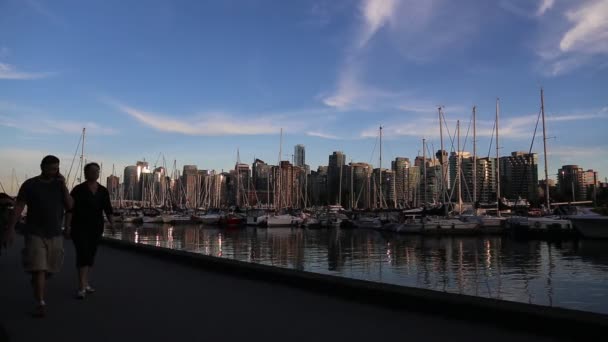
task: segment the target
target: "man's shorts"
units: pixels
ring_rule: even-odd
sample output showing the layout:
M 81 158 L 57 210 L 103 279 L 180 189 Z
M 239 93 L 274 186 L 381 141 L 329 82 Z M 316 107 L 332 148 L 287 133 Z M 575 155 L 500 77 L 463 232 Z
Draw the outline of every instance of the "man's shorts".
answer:
M 64 258 L 63 237 L 59 236 L 50 238 L 46 238 L 35 235 L 27 235 L 25 238 L 25 246 L 22 252 L 24 268 L 26 272 L 31 272 L 44 271 L 50 273 L 55 273 L 59 272 L 62 266 Z

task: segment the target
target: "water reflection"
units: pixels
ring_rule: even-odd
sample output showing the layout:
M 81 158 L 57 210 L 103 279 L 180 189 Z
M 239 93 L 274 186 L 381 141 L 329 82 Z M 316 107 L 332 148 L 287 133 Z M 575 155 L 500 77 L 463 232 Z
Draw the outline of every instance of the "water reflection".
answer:
M 295 228 L 258 229 L 254 228 L 224 229 L 215 227 L 155 225 L 134 226 L 126 225 L 116 231 L 112 237 L 161 247 L 179 249 L 201 254 L 294 269 L 442 291 L 544 305 L 565 307 L 604 313 L 608 313 L 608 299 L 605 293 L 608 286 L 608 267 L 607 242 L 586 240 L 554 242 L 542 241 L 517 241 L 497 236 L 487 237 L 432 237 L 410 236 L 364 230 L 307 230 Z

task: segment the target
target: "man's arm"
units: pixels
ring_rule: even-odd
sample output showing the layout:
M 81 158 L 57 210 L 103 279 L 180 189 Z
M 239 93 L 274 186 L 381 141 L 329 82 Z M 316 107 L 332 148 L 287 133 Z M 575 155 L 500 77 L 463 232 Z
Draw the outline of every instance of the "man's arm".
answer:
M 21 216 L 26 205 L 26 202 L 18 199 L 14 207 L 12 216 L 11 216 L 7 227 L 4 233 L 3 244 L 7 247 L 13 243 L 15 235 L 15 227 L 17 223 L 21 218 Z

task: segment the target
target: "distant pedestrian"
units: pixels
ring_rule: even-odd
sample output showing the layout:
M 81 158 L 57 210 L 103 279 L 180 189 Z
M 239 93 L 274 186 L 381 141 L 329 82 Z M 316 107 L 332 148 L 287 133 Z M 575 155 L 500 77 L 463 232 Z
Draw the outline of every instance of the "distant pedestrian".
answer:
M 97 248 L 103 234 L 104 224 L 103 214 L 105 213 L 111 227 L 113 227 L 113 213 L 108 190 L 97 182 L 100 171 L 100 166 L 96 163 L 89 163 L 84 168 L 84 172 L 86 181 L 78 185 L 72 190 L 71 195 L 74 201 L 74 207 L 71 213 L 68 213 L 66 221 L 66 235 L 73 240 L 76 252 L 76 265 L 78 272 L 78 285 L 77 298 L 84 299 L 87 294 L 95 293 L 95 289 L 89 284 L 89 276 L 94 263 Z
M 23 262 L 25 270 L 31 274 L 31 282 L 34 289 L 34 296 L 36 300 L 36 307 L 33 314 L 37 317 L 43 317 L 46 313 L 45 291 L 46 279 L 54 273 L 59 272 L 62 266 L 64 256 L 62 230 L 64 211 L 72 209 L 72 201 L 63 176 L 59 172 L 59 159 L 51 154 L 42 159 L 41 166 L 41 175 L 26 180 L 19 190 L 16 202 L 8 228 L 5 232 L 3 243 L 7 246 L 11 245 L 15 236 L 15 226 L 21 217 L 23 210 L 27 205 L 27 216 L 24 231 L 25 244 L 23 251 Z

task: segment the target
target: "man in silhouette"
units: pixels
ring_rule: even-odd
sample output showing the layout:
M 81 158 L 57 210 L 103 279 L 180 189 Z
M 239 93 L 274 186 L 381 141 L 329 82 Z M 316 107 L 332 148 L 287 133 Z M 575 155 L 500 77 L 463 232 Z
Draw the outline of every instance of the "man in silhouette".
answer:
M 3 244 L 10 246 L 14 240 L 16 224 L 19 220 L 25 207 L 27 207 L 27 216 L 24 231 L 25 244 L 23 252 L 23 262 L 25 270 L 31 274 L 31 281 L 36 301 L 36 305 L 33 315 L 37 317 L 44 317 L 46 313 L 46 303 L 44 299 L 46 279 L 61 269 L 64 253 L 62 231 L 64 212 L 72 209 L 72 201 L 65 183 L 65 179 L 59 172 L 59 158 L 48 154 L 41 162 L 41 174 L 24 182 L 19 191 L 12 216 L 4 235 Z

